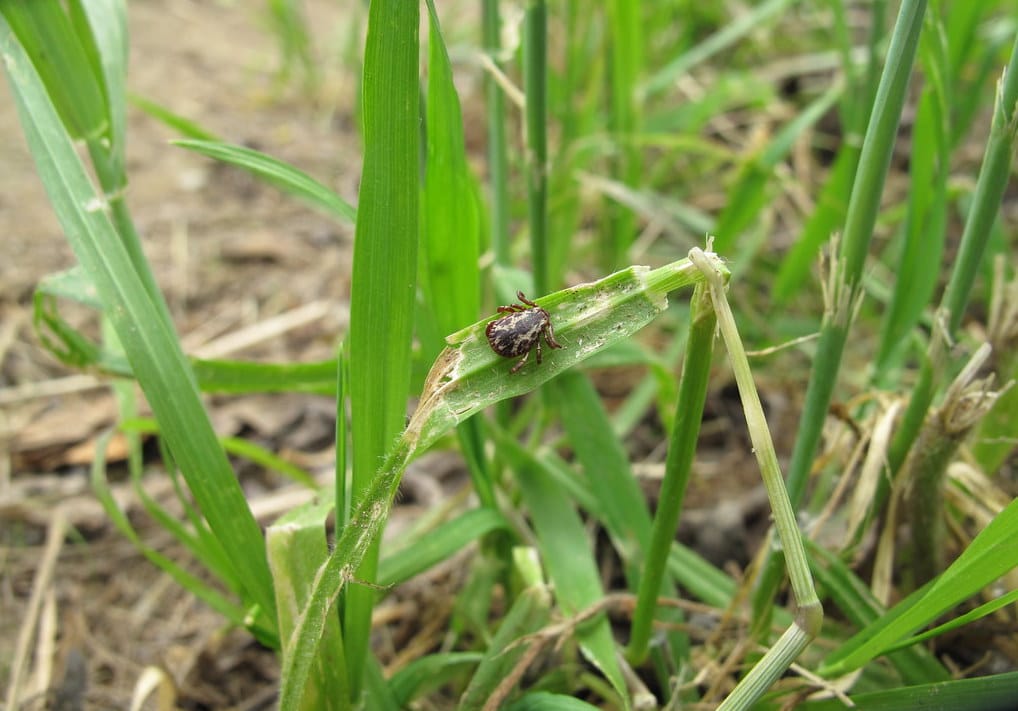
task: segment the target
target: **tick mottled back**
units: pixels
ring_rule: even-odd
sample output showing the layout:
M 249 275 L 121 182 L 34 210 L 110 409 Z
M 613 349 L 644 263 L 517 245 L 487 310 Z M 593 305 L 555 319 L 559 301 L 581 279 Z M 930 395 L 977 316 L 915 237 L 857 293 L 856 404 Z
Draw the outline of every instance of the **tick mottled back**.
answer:
M 536 360 L 539 365 L 542 361 L 542 336 L 550 348 L 563 348 L 556 342 L 549 313 L 532 301 L 526 298 L 522 291 L 517 291 L 517 298 L 526 305 L 515 304 L 498 307 L 497 312 L 505 315 L 487 324 L 485 332 L 492 350 L 499 355 L 508 358 L 523 357 L 510 371 L 510 375 L 516 372 L 526 363 L 531 351 L 536 348 Z

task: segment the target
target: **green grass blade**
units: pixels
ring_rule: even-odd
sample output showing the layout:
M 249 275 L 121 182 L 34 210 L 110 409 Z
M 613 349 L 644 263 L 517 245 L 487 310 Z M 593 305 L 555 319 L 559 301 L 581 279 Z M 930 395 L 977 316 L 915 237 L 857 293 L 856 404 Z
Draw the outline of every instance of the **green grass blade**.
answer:
M 579 699 L 568 696 L 546 692 L 533 692 L 525 695 L 507 707 L 505 711 L 596 711 L 597 707 Z
M 933 621 L 956 605 L 1018 566 L 1018 499 L 993 519 L 941 576 L 918 590 L 860 632 L 827 659 L 821 670 L 822 675 L 836 676 L 857 669 L 921 627 Z
M 950 709 L 954 711 L 1006 711 L 1014 707 L 1014 702 L 1018 695 L 1018 671 L 982 677 L 964 679 L 857 694 L 849 697 L 856 708 L 872 711 L 899 711 L 903 709 Z M 804 711 L 842 711 L 846 705 L 839 699 L 819 701 L 808 701 L 796 707 Z
M 364 67 L 363 98 L 364 157 L 354 249 L 350 325 L 350 397 L 353 445 L 352 500 L 358 501 L 368 489 L 384 457 L 404 426 L 410 378 L 411 344 L 416 288 L 419 223 L 419 5 L 395 0 L 377 0 L 370 5 Z M 357 586 L 347 591 L 344 625 L 352 699 L 359 695 L 363 665 L 369 649 L 371 611 L 376 594 L 372 588 Z M 357 572 L 359 580 L 374 580 L 378 546 L 374 546 Z M 284 680 L 284 685 L 301 681 Z
M 534 456 L 511 438 L 498 433 L 497 443 L 513 469 L 536 533 L 543 561 L 555 590 L 558 607 L 569 617 L 586 612 L 588 608 L 602 601 L 604 594 L 591 546 L 578 513 L 562 488 L 557 485 Z M 607 618 L 601 613 L 577 626 L 576 633 L 585 655 L 607 678 L 628 708 L 628 697 Z
M 126 80 L 128 60 L 128 35 L 126 2 L 122 0 L 94 0 L 87 2 L 76 0 L 70 6 L 73 14 L 82 13 L 83 18 L 96 45 L 103 86 L 105 90 L 106 110 L 110 124 L 110 148 L 112 155 L 112 168 L 117 175 L 125 176 L 125 158 L 127 125 L 126 104 Z
M 893 297 L 885 318 L 882 337 L 875 365 L 875 376 L 879 379 L 890 358 L 918 322 L 923 310 L 928 307 L 938 280 L 946 233 L 948 164 L 950 155 L 950 91 L 946 83 L 948 70 L 946 41 L 937 22 L 931 22 L 921 47 L 926 80 L 912 132 L 908 212 L 904 228 L 904 245 L 895 273 Z
M 480 222 L 475 190 L 466 155 L 460 103 L 453 80 L 452 69 L 432 1 L 427 2 L 430 30 L 427 91 L 427 136 L 422 211 L 423 217 L 421 246 L 425 267 L 422 272 L 422 288 L 440 334 L 451 333 L 476 320 L 480 313 L 480 276 L 478 263 L 480 252 Z M 428 355 L 430 360 L 442 348 L 439 342 Z
M 244 561 L 233 572 L 243 583 L 248 596 L 270 620 L 274 617 L 274 601 L 260 528 L 254 519 L 203 408 L 189 367 L 175 336 L 165 320 L 165 306 L 154 302 L 105 211 L 105 202 L 97 196 L 73 146 L 28 59 L 5 21 L 0 19 L 0 50 L 28 143 L 56 213 L 78 259 L 95 287 L 134 371 L 196 499 L 216 535 L 235 561 Z
M 199 141 L 214 142 L 223 142 L 223 139 L 194 122 L 180 115 L 173 112 L 163 105 L 138 95 L 130 95 L 131 103 L 169 127 L 187 138 Z
M 326 520 L 332 510 L 332 501 L 311 502 L 290 511 L 269 527 L 266 533 L 266 546 L 276 594 L 280 636 L 285 639 L 289 637 L 306 602 L 316 571 L 329 554 L 325 530 Z M 312 678 L 299 708 L 309 711 L 339 711 L 353 707 L 346 692 L 348 685 L 345 676 L 344 649 L 338 619 L 332 616 L 326 626 Z
M 905 0 L 901 5 L 897 21 L 893 31 L 884 69 L 865 136 L 858 170 L 850 199 L 844 230 L 841 253 L 845 261 L 844 268 L 847 282 L 854 290 L 859 283 L 878 214 L 884 186 L 907 93 L 927 2 L 923 0 Z
M 491 222 L 491 240 L 497 265 L 508 266 L 510 262 L 510 205 L 508 185 L 508 156 L 505 105 L 502 89 L 489 71 L 484 75 L 485 95 L 485 110 L 487 118 L 488 136 L 487 147 L 489 179 Z M 499 0 L 482 0 L 482 23 L 483 45 L 488 58 L 500 69 L 499 55 L 501 44 L 501 18 L 499 10 Z
M 3 2 L 0 9 L 33 65 L 65 127 L 74 139 L 95 138 L 108 134 L 109 129 L 104 92 L 99 80 L 94 47 L 90 47 L 91 39 L 83 37 L 78 33 L 59 0 L 34 0 L 30 2 Z
M 388 685 L 400 709 L 408 708 L 415 699 L 424 695 L 464 676 L 484 658 L 480 652 L 450 652 L 432 654 L 416 659 L 394 673 L 388 681 Z
M 174 144 L 228 164 L 234 165 L 287 193 L 300 199 L 328 215 L 341 221 L 352 224 L 356 221 L 356 209 L 327 187 L 302 171 L 282 161 L 250 148 L 218 142 L 186 139 L 173 141 Z
M 472 542 L 495 530 L 508 529 L 508 522 L 495 510 L 485 508 L 471 510 L 444 524 L 414 540 L 405 541 L 401 549 L 383 558 L 379 564 L 378 583 L 385 586 L 394 585 L 407 580 L 448 558 Z
M 606 17 L 611 33 L 609 42 L 610 62 L 610 83 L 609 130 L 613 132 L 617 151 L 614 172 L 617 179 L 631 188 L 638 188 L 642 180 L 641 153 L 634 140 L 641 127 L 641 103 L 637 95 L 637 83 L 643 67 L 643 35 L 641 21 L 641 4 L 624 0 L 609 0 Z M 602 262 L 607 269 L 614 269 L 625 263 L 629 247 L 636 235 L 636 220 L 632 212 L 611 203 L 608 210 L 607 232 Z
M 723 29 L 677 57 L 647 78 L 642 87 L 642 93 L 649 95 L 657 94 L 668 89 L 679 78 L 693 67 L 735 44 L 749 34 L 760 31 L 769 21 L 800 0 L 769 0 L 753 7 L 733 21 L 725 25 Z
M 741 168 L 735 185 L 729 192 L 725 207 L 718 219 L 713 231 L 715 238 L 714 248 L 720 253 L 730 252 L 737 243 L 741 234 L 759 220 L 761 211 L 772 202 L 772 196 L 769 190 L 776 167 L 787 158 L 801 134 L 823 117 L 843 94 L 844 86 L 837 83 L 821 95 L 802 111 L 769 142 L 759 154 L 751 157 Z
M 959 326 L 992 229 L 992 225 L 1000 210 L 1001 201 L 1008 184 L 1018 123 L 1018 38 L 1011 51 L 1007 67 L 999 84 L 991 129 L 969 215 L 966 220 L 958 255 L 951 278 L 944 295 L 942 305 L 949 315 L 949 333 L 955 333 Z
M 875 224 L 894 142 L 908 86 L 926 5 L 925 0 L 904 0 L 901 5 L 865 138 L 848 208 L 842 243 L 841 256 L 830 297 L 833 302 L 825 315 L 810 376 L 800 423 L 787 473 L 788 496 L 793 507 L 798 508 L 802 500 L 840 368 L 867 252 Z M 780 555 L 776 554 L 769 557 L 754 600 L 758 629 L 762 629 L 781 575 Z

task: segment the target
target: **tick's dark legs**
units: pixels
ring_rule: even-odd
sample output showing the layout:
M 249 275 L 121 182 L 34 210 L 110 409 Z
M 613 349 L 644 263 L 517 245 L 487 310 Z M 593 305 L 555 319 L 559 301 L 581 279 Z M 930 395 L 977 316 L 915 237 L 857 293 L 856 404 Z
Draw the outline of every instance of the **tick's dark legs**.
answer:
M 497 313 L 511 313 L 525 311 L 528 309 L 523 306 L 516 304 L 512 304 L 514 305 L 502 306 L 497 307 Z
M 554 333 L 550 321 L 549 322 L 544 332 L 545 339 L 549 347 L 556 349 L 562 348 L 564 347 L 555 340 Z
M 537 307 L 537 304 L 530 300 L 526 298 L 522 291 L 518 291 L 517 294 L 518 299 L 524 303 L 529 305 L 533 307 Z
M 536 360 L 538 365 L 542 364 L 542 346 L 539 337 L 536 342 Z
M 509 372 L 509 374 L 513 374 L 517 372 L 526 362 L 530 354 L 529 350 L 523 357 Z

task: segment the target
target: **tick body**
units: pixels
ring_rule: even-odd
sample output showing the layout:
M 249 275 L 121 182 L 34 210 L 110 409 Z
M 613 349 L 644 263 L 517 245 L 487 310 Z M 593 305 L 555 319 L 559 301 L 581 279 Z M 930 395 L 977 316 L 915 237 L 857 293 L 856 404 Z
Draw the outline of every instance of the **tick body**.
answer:
M 519 290 L 516 297 L 525 305 L 517 304 L 498 307 L 497 312 L 505 315 L 487 324 L 485 332 L 493 352 L 507 358 L 523 357 L 508 373 L 516 373 L 526 362 L 532 350 L 536 349 L 536 360 L 539 365 L 542 361 L 542 336 L 550 348 L 563 348 L 556 342 L 549 313 L 528 298 Z

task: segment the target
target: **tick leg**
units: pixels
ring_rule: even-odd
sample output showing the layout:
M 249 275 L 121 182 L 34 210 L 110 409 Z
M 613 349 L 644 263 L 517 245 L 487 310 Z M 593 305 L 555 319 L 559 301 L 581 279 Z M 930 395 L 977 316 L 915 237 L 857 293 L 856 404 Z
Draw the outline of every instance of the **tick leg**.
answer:
M 513 313 L 527 310 L 526 307 L 521 306 L 516 304 L 505 306 L 505 305 L 497 307 L 497 313 Z
M 523 357 L 509 372 L 509 374 L 513 374 L 517 372 L 525 364 L 528 359 L 530 352 L 528 351 Z
M 554 349 L 563 348 L 563 346 L 556 341 L 550 320 L 544 330 L 544 336 L 548 346 Z
M 537 307 L 537 304 L 530 300 L 526 298 L 522 291 L 518 291 L 517 296 L 520 301 L 529 305 L 533 307 Z
M 539 337 L 536 341 L 536 360 L 538 365 L 542 364 L 542 348 L 541 343 Z

